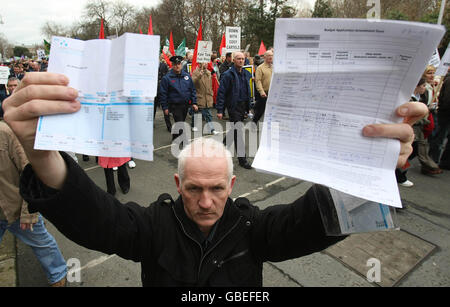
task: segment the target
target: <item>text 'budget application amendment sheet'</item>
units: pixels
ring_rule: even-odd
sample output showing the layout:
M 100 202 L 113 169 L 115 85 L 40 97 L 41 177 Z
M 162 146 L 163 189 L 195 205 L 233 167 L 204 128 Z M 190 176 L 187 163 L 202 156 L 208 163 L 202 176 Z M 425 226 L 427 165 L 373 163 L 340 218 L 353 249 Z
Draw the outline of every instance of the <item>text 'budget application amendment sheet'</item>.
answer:
M 73 114 L 44 116 L 39 119 L 35 144 L 35 149 L 71 151 L 89 155 L 113 157 L 133 157 L 146 160 L 153 160 L 153 117 L 154 99 L 157 90 L 158 70 L 159 36 L 143 35 L 126 33 L 118 38 L 111 40 L 94 40 L 84 41 L 62 37 L 53 37 L 52 42 L 48 71 L 66 75 L 70 81 L 69 86 L 78 90 L 81 109 Z
M 391 21 L 374 22 L 354 19 L 277 19 L 276 24 L 274 46 L 274 72 L 269 93 L 260 145 L 253 164 L 256 169 L 319 183 L 351 195 L 396 207 L 402 207 L 394 172 L 399 152 L 399 141 L 387 139 L 362 137 L 363 126 L 376 123 L 395 123 L 402 120 L 394 115 L 396 107 L 408 101 L 433 52 L 445 32 L 443 27 L 434 25 Z

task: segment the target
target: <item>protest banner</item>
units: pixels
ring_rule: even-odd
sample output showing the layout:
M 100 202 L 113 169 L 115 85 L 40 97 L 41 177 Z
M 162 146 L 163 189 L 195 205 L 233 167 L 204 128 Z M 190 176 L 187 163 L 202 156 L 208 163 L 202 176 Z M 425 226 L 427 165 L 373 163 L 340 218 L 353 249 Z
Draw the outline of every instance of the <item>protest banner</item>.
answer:
M 44 49 L 40 49 L 36 50 L 36 51 L 38 58 L 39 62 L 40 61 L 46 57 L 46 54 Z
M 249 81 L 250 93 L 251 100 L 254 101 L 255 99 L 254 79 L 254 67 L 251 65 L 245 65 L 247 66 L 243 66 L 243 68 L 250 72 L 252 77 L 251 77 Z
M 197 63 L 209 63 L 211 60 L 212 46 L 212 42 L 210 41 L 199 41 L 198 44 Z
M 231 52 L 240 51 L 241 49 L 241 28 L 239 27 L 226 27 L 226 48 L 227 52 Z
M 450 44 L 449 44 L 443 57 L 442 57 L 440 65 L 435 74 L 435 75 L 440 76 L 445 76 L 447 73 L 450 66 Z
M 438 68 L 440 65 L 440 59 L 439 54 L 437 49 L 436 49 L 431 58 L 428 64 L 429 65 L 431 65 L 435 67 L 436 68 Z
M 7 84 L 8 79 L 10 72 L 9 67 L 5 66 L 0 66 L 0 84 Z

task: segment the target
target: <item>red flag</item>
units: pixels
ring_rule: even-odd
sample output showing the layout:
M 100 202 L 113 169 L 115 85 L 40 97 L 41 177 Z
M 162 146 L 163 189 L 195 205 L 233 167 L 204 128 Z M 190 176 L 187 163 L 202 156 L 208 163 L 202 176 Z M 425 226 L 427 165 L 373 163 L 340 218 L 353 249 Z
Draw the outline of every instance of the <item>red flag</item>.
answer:
M 169 58 L 163 50 L 162 53 L 166 62 L 170 69 L 171 67 L 172 69 L 172 64 Z
M 170 32 L 169 45 L 169 50 L 172 56 L 175 56 L 176 55 L 175 52 L 174 44 L 173 39 L 172 31 Z
M 219 49 L 219 52 L 222 57 L 222 52 L 223 48 L 227 47 L 226 46 L 226 41 L 225 34 L 223 34 Z
M 149 20 L 148 35 L 153 35 L 153 30 L 152 21 L 152 17 L 150 14 Z
M 139 30 L 140 34 L 143 34 L 141 27 L 139 25 Z
M 99 36 L 99 39 L 105 39 L 104 30 L 104 23 L 102 18 L 101 20 L 101 24 Z
M 266 51 L 266 46 L 265 48 L 264 44 L 262 40 L 260 46 L 258 53 L 258 55 L 261 55 L 265 53 Z
M 202 40 L 202 20 L 200 20 L 200 24 L 196 41 L 195 46 L 192 62 L 192 71 L 191 69 L 192 73 L 196 68 L 198 66 L 197 61 L 198 46 L 198 42 Z

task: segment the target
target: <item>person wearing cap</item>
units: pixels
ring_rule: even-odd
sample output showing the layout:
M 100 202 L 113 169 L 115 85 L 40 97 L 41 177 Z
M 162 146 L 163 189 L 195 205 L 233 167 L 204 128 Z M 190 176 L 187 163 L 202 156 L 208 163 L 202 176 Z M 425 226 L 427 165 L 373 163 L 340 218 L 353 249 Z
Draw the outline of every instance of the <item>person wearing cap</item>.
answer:
M 182 65 L 181 65 L 183 58 L 180 56 L 174 56 L 169 59 L 172 63 L 172 69 L 162 78 L 159 89 L 159 97 L 161 105 L 165 115 L 172 113 L 175 122 L 184 122 L 186 118 L 190 104 L 196 113 L 198 111 L 195 86 L 194 85 L 191 76 L 186 72 L 182 70 Z M 181 129 L 178 133 L 172 133 L 172 141 L 182 134 L 184 133 Z

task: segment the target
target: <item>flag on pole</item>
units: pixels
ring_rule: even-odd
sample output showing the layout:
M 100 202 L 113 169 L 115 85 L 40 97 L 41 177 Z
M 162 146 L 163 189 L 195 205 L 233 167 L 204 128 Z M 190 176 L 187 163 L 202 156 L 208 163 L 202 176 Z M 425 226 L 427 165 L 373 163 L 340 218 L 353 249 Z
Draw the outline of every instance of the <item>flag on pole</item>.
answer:
M 184 38 L 182 42 L 180 44 L 175 51 L 175 54 L 178 56 L 182 56 L 182 57 L 186 56 L 186 38 Z
M 172 64 L 169 58 L 165 52 L 163 50 L 162 52 L 163 56 L 166 62 L 170 69 L 171 67 L 172 69 Z
M 222 55 L 223 48 L 227 47 L 226 46 L 226 41 L 225 32 L 222 37 L 221 44 L 220 42 L 219 52 L 222 57 Z
M 104 22 L 102 18 L 101 20 L 101 24 L 99 36 L 99 39 L 105 39 L 104 28 Z
M 44 48 L 46 53 L 49 54 L 51 46 L 51 44 L 47 41 L 44 39 Z
M 175 56 L 175 51 L 173 39 L 172 31 L 170 32 L 169 45 L 169 50 L 172 56 Z
M 266 52 L 266 48 L 262 40 L 260 46 L 258 53 L 258 55 L 261 55 L 265 53 Z
M 153 31 L 152 20 L 152 15 L 150 15 L 149 20 L 148 35 L 153 35 Z
M 193 72 L 196 68 L 198 65 L 197 61 L 198 47 L 198 42 L 202 40 L 202 21 L 200 18 L 200 24 L 196 41 L 195 46 L 192 62 L 192 67 L 191 71 Z

